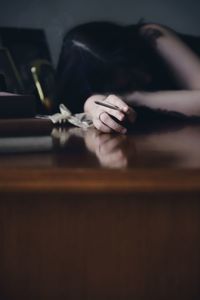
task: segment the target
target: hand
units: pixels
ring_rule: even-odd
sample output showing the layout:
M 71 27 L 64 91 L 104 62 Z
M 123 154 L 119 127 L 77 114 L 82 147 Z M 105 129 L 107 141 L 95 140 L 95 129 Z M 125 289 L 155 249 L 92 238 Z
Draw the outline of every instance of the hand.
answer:
M 93 120 L 93 123 L 96 128 L 102 132 L 107 133 L 115 132 L 122 133 L 126 133 L 127 129 L 121 124 L 117 123 L 120 122 L 127 121 L 133 123 L 135 123 L 134 122 L 136 118 L 136 114 L 134 110 L 125 103 L 122 99 L 115 95 L 104 96 L 102 95 L 94 95 L 87 100 L 85 106 L 85 111 L 87 111 L 91 116 Z M 106 102 L 116 106 L 120 109 L 120 111 L 105 107 L 99 105 L 94 102 L 98 100 L 101 101 L 106 101 Z M 114 117 L 115 119 L 111 118 Z

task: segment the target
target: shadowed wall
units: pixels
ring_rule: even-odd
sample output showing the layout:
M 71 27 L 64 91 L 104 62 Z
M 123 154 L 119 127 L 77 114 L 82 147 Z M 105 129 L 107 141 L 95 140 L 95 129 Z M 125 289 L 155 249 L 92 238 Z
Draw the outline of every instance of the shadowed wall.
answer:
M 10 0 L 0 0 L 0 26 L 11 26 L 33 28 L 44 28 L 46 33 L 54 63 L 56 63 L 60 50 L 61 43 L 64 32 L 71 27 L 82 22 L 94 20 L 109 20 L 127 23 L 136 23 L 140 18 L 144 18 L 146 21 L 150 21 L 162 23 L 172 27 L 178 31 L 191 34 L 200 35 L 200 21 L 199 17 L 200 5 L 200 1 L 195 0 L 191 1 L 183 0 L 150 0 L 100 0 L 47 0 L 20 0 L 16 1 Z

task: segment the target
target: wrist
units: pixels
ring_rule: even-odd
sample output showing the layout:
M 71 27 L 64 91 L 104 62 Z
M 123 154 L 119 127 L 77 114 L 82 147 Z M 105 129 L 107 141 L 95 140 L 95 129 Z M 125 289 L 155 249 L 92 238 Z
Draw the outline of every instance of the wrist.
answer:
M 145 101 L 145 92 L 141 91 L 135 91 L 135 92 L 127 94 L 126 96 L 125 94 L 125 100 L 128 104 L 133 105 L 143 105 Z

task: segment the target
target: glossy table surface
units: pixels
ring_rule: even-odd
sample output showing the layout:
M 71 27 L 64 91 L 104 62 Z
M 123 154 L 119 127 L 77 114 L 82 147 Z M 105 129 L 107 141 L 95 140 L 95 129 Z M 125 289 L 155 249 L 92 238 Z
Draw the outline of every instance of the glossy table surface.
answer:
M 54 128 L 47 121 L 35 120 L 12 123 L 0 122 L 0 285 L 0 299 L 158 299 L 200 299 L 200 137 L 200 124 L 179 122 L 163 124 L 159 123 L 133 128 L 127 135 L 101 134 L 93 128 L 86 131 L 74 127 Z
M 17 192 L 17 190 L 51 191 L 58 190 L 69 191 L 73 193 L 105 190 L 114 191 L 130 191 L 159 190 L 200 191 L 200 123 L 187 123 L 179 122 L 167 124 L 158 123 L 151 126 L 141 127 L 131 130 L 127 135 L 111 134 L 103 134 L 92 128 L 86 131 L 79 128 L 69 127 L 60 128 L 54 127 L 45 120 L 35 120 L 31 122 L 22 121 L 18 122 L 18 126 L 11 124 L 10 128 L 2 126 L 3 121 L 0 122 L 0 191 L 10 191 Z

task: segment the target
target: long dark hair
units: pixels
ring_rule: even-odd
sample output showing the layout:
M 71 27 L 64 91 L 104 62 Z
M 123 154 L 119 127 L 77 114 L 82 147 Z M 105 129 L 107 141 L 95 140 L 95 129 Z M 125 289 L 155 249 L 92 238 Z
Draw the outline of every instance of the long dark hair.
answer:
M 56 82 L 56 97 L 58 102 L 62 102 L 66 104 L 72 112 L 79 112 L 83 110 L 83 105 L 86 99 L 93 94 L 98 93 L 106 94 L 111 93 L 121 93 L 129 91 L 144 89 L 146 84 L 143 74 L 141 70 L 149 68 L 151 60 L 149 52 L 145 41 L 138 33 L 141 23 L 134 25 L 125 26 L 116 24 L 111 22 L 91 22 L 77 26 L 69 31 L 64 38 L 57 69 Z

